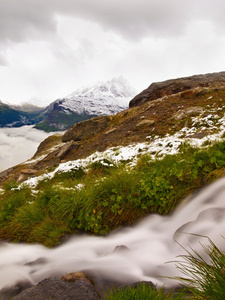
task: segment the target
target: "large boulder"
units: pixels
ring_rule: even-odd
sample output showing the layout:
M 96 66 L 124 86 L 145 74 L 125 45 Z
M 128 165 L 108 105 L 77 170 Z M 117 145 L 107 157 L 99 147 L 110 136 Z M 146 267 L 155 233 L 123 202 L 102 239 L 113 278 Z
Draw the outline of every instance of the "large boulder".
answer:
M 105 129 L 107 127 L 108 123 L 108 117 L 104 116 L 99 116 L 101 117 L 95 117 L 91 119 L 77 123 L 75 123 L 72 127 L 68 129 L 62 137 L 62 142 L 67 142 L 72 140 L 75 141 L 79 141 L 85 138 L 90 137 Z
M 52 277 L 43 280 L 35 286 L 27 289 L 23 291 L 15 297 L 12 297 L 13 300 L 38 300 L 42 299 L 61 300 L 96 300 L 100 299 L 98 295 L 90 281 L 84 279 L 72 281 L 66 281 L 62 279 L 54 277 Z
M 208 87 L 217 88 L 215 87 L 221 88 L 221 87 L 225 88 L 225 72 L 221 72 L 217 73 L 211 73 L 203 75 L 196 75 L 177 79 L 167 80 L 166 81 L 153 83 L 146 89 L 132 99 L 129 104 L 129 107 L 139 106 L 148 101 L 155 100 L 162 97 L 181 92 L 191 89 L 199 87 Z

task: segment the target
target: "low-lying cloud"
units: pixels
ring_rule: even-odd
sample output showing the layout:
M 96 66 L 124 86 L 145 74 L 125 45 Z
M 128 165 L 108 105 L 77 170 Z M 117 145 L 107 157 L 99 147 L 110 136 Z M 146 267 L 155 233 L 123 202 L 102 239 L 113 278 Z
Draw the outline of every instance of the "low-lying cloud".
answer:
M 18 128 L 0 128 L 0 172 L 8 168 L 16 165 L 25 161 L 29 159 L 33 156 L 37 149 L 41 141 L 43 141 L 46 137 L 50 135 L 50 134 L 44 132 L 36 129 L 31 126 L 25 126 Z

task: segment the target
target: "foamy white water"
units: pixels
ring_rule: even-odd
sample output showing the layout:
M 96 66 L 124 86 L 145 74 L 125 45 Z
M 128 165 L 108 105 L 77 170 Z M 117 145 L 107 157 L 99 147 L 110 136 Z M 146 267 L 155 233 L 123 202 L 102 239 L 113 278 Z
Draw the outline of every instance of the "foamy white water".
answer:
M 48 249 L 40 245 L 33 245 L 4 243 L 0 244 L 0 288 L 12 285 L 21 280 L 29 281 L 34 284 L 47 277 L 55 275 L 61 276 L 71 272 L 80 271 L 86 272 L 93 271 L 98 274 L 116 279 L 124 279 L 132 281 L 143 280 L 148 280 L 159 285 L 166 283 L 166 286 L 176 285 L 175 281 L 164 278 L 167 276 L 175 276 L 179 274 L 174 263 L 167 263 L 167 262 L 176 260 L 178 256 L 185 253 L 183 249 L 177 242 L 188 249 L 189 245 L 194 249 L 200 252 L 203 251 L 200 241 L 204 244 L 208 242 L 206 238 L 201 238 L 187 233 L 205 235 L 211 238 L 221 249 L 225 248 L 225 240 L 220 236 L 224 235 L 225 229 L 225 177 L 200 192 L 190 200 L 185 202 L 170 216 L 164 217 L 156 215 L 151 215 L 134 227 L 125 228 L 106 237 L 75 236 L 68 242 L 54 249 Z M 115 251 L 115 247 L 123 245 L 129 248 Z M 38 259 L 42 259 L 37 264 L 27 264 Z

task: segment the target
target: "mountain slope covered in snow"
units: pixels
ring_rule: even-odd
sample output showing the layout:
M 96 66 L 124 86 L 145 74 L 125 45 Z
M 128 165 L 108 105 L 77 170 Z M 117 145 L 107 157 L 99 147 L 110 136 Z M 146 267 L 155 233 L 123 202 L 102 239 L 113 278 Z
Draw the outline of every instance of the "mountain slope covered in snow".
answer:
M 113 115 L 129 107 L 129 102 L 135 94 L 134 90 L 122 76 L 105 82 L 97 82 L 96 84 L 78 89 L 74 92 L 63 98 L 58 99 L 52 103 L 45 109 L 44 113 L 46 116 L 44 120 L 36 126 L 36 128 L 43 129 L 47 131 L 64 130 L 71 126 L 77 122 L 88 119 L 94 116 L 109 115 Z

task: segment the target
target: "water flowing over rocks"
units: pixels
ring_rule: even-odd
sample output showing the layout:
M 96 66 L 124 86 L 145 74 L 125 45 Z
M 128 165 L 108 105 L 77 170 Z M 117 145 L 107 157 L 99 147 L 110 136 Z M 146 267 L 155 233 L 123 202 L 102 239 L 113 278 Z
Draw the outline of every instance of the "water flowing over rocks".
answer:
M 165 80 L 167 81 L 153 83 L 146 89 L 136 96 L 130 101 L 129 107 L 139 106 L 149 101 L 155 100 L 162 97 L 167 96 L 181 92 L 187 91 L 197 87 L 209 87 L 214 88 L 223 86 L 225 88 L 225 72 L 220 72 L 218 73 L 211 73 L 203 75 L 196 75 L 177 79 Z
M 53 299 L 99 299 L 107 287 L 116 287 L 134 283 L 140 281 L 150 281 L 159 286 L 166 284 L 167 287 L 177 286 L 177 282 L 168 278 L 179 275 L 174 263 L 167 263 L 174 261 L 178 255 L 182 255 L 186 253 L 184 249 L 194 249 L 203 256 L 204 254 L 201 244 L 207 244 L 206 236 L 213 240 L 219 248 L 224 249 L 224 239 L 220 236 L 224 233 L 225 220 L 224 216 L 225 208 L 224 198 L 225 192 L 225 179 L 223 178 L 213 184 L 200 191 L 195 195 L 187 199 L 169 216 L 151 215 L 135 226 L 114 232 L 106 237 L 78 236 L 72 238 L 64 244 L 53 249 L 49 249 L 39 245 L 0 243 L 0 289 L 6 286 L 15 286 L 14 292 L 22 291 L 15 288 L 19 282 L 36 285 L 23 291 L 12 299 L 18 300 Z M 66 274 L 72 271 L 78 272 L 82 270 L 87 276 L 70 274 L 62 279 L 56 278 L 56 274 Z M 74 293 L 78 293 L 79 297 L 75 298 Z M 2 296 L 7 295 L 2 292 Z M 65 296 L 68 290 L 67 298 Z M 82 298 L 84 294 L 86 298 Z M 90 294 L 92 298 L 88 298 Z

